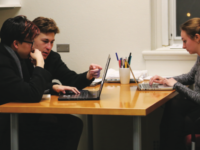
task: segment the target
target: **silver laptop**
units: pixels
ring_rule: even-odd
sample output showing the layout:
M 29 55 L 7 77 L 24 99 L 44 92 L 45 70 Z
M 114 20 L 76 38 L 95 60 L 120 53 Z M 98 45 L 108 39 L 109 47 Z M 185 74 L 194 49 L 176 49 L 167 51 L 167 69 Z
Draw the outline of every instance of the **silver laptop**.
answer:
M 148 84 L 150 83 L 138 83 L 138 82 L 135 77 L 131 68 L 129 64 L 128 65 L 129 67 L 133 77 L 134 77 L 134 79 L 137 85 L 137 89 L 140 90 L 150 90 L 148 91 L 157 90 L 164 90 L 162 91 L 167 90 L 173 90 L 173 87 L 160 84 L 156 83 L 154 83 L 151 85 Z

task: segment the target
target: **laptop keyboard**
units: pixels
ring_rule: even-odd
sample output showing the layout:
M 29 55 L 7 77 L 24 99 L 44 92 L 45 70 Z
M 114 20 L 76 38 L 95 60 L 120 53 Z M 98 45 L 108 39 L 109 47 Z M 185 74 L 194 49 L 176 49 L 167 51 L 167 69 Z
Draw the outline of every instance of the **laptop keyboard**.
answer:
M 80 94 L 78 94 L 70 95 L 69 98 L 78 99 L 76 100 L 83 99 L 84 99 L 88 97 L 89 93 L 88 91 L 84 90 L 83 91 L 82 90 Z M 67 94 L 67 96 L 68 96 L 68 95 Z
M 81 91 L 81 94 L 80 92 L 79 97 L 83 98 L 87 98 L 89 94 L 89 92 L 87 91 Z
M 150 83 L 142 83 L 140 84 L 139 85 L 140 89 L 158 89 L 158 85 L 160 85 L 158 83 L 154 83 L 151 85 L 148 84 Z

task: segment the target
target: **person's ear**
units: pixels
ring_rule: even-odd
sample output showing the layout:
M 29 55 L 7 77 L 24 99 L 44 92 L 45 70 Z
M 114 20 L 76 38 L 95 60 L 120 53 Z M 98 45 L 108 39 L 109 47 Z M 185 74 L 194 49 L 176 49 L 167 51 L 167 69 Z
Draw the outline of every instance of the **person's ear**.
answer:
M 200 36 L 197 32 L 195 35 L 195 39 L 197 43 L 200 43 Z
M 13 42 L 13 47 L 16 49 L 18 49 L 19 43 L 19 41 L 15 40 Z

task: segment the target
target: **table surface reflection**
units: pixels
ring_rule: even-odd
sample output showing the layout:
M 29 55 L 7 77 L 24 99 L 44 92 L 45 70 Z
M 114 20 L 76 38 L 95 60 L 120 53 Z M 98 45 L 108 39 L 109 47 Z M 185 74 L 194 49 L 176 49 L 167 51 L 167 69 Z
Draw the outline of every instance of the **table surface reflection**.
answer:
M 131 115 L 144 116 L 150 113 L 162 105 L 178 93 L 175 91 L 138 91 L 136 84 L 133 83 L 125 85 L 122 85 L 118 83 L 105 83 L 101 95 L 100 100 L 95 100 L 73 101 L 58 101 L 58 96 L 52 96 L 48 99 L 44 99 L 37 103 L 27 103 L 13 102 L 1 105 L 0 108 L 0 112 L 5 113 L 35 113 L 58 114 L 76 114 L 111 115 Z M 96 91 L 98 90 L 100 85 L 93 87 L 88 87 L 85 89 Z

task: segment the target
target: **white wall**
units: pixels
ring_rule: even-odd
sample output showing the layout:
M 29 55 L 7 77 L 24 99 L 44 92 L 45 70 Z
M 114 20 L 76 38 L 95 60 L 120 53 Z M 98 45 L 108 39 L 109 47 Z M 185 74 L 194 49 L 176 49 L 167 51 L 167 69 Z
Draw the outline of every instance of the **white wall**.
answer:
M 70 53 L 61 53 L 62 58 L 70 68 L 79 73 L 87 70 L 90 63 L 96 63 L 101 65 L 104 67 L 108 54 L 111 54 L 111 62 L 110 67 L 117 69 L 118 66 L 114 52 L 118 52 L 119 57 L 123 57 L 128 56 L 131 51 L 132 53 L 132 63 L 131 65 L 133 69 L 145 69 L 145 63 L 142 55 L 142 51 L 151 49 L 151 38 L 150 4 L 150 0 L 21 0 L 22 8 L 6 9 L 0 9 L 0 27 L 7 18 L 16 16 L 17 15 L 26 15 L 31 20 L 39 16 L 49 17 L 55 20 L 60 29 L 61 33 L 56 36 L 56 40 L 53 48 L 56 52 L 56 44 L 70 44 Z M 81 145 L 79 148 L 82 150 L 86 149 L 85 139 L 83 134 Z M 123 128 L 131 127 L 132 118 L 126 123 Z M 112 148 L 116 150 L 118 146 L 116 142 L 116 147 Z M 107 119 L 108 124 L 111 119 Z M 128 134 L 132 135 L 132 131 Z
M 18 15 L 26 15 L 32 21 L 35 17 L 42 16 L 52 18 L 56 21 L 60 29 L 61 33 L 56 36 L 56 40 L 53 48 L 56 52 L 56 44 L 65 43 L 70 44 L 70 53 L 61 53 L 62 57 L 69 67 L 78 72 L 82 72 L 87 70 L 90 63 L 96 63 L 101 65 L 104 67 L 108 54 L 111 54 L 112 59 L 110 67 L 118 69 L 115 52 L 118 52 L 119 56 L 124 57 L 129 55 L 131 51 L 133 55 L 132 61 L 133 69 L 145 69 L 145 67 L 141 52 L 144 50 L 149 50 L 151 46 L 150 33 L 150 2 L 145 0 L 72 0 L 21 0 L 22 7 L 13 9 L 0 9 L 0 26 L 8 17 L 12 17 Z

